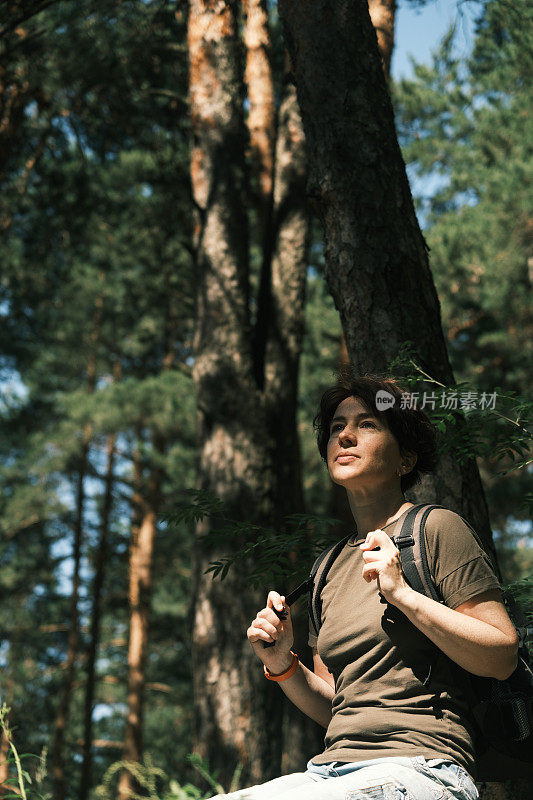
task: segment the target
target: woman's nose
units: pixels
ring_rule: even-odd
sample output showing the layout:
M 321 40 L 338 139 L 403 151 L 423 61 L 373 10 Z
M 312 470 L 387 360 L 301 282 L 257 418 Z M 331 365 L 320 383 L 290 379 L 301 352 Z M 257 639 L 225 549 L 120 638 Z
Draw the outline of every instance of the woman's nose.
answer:
M 339 436 L 339 442 L 342 444 L 349 444 L 354 442 L 355 438 L 355 433 L 347 426 L 340 431 Z

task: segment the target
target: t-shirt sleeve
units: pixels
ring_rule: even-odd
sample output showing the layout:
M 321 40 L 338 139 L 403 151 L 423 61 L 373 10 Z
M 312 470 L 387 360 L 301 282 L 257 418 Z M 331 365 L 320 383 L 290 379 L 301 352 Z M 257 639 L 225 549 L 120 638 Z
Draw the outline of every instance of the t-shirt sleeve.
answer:
M 487 554 L 477 541 L 471 529 L 457 513 L 445 509 L 433 509 L 428 516 L 425 529 L 425 538 L 430 569 L 439 593 L 446 605 L 453 609 L 486 590 L 500 588 L 500 584 L 492 564 Z

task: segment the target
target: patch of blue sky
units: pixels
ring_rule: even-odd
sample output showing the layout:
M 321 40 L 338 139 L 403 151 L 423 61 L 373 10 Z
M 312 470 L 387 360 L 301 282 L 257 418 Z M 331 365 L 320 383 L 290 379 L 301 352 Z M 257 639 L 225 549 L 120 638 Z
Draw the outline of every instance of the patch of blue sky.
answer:
M 437 51 L 442 40 L 453 24 L 455 30 L 454 51 L 457 58 L 466 60 L 471 51 L 476 18 L 482 5 L 478 0 L 432 0 L 421 7 L 409 5 L 403 0 L 400 4 L 396 15 L 395 36 L 395 47 L 392 60 L 391 70 L 394 80 L 413 77 L 413 58 L 416 63 L 429 64 L 433 59 L 433 53 Z
M 29 391 L 22 381 L 18 372 L 7 367 L 0 367 L 0 413 L 5 414 L 24 405 L 27 400 L 29 395 Z

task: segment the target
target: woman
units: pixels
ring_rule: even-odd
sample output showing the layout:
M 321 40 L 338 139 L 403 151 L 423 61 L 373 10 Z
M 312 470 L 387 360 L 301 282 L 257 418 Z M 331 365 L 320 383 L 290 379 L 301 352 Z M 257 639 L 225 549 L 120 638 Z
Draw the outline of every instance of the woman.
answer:
M 452 662 L 474 674 L 506 679 L 516 667 L 517 635 L 500 598 L 498 581 L 485 553 L 479 547 L 468 526 L 454 512 L 434 508 L 427 518 L 425 535 L 432 576 L 443 600 L 442 604 L 412 590 L 403 576 L 399 554 L 391 538 L 412 506 L 403 493 L 418 481 L 421 473 L 432 471 L 435 460 L 435 431 L 425 414 L 402 400 L 402 390 L 394 380 L 366 377 L 342 380 L 324 394 L 316 420 L 318 444 L 332 480 L 345 487 L 357 530 L 330 568 L 322 595 L 322 623 L 318 637 L 311 629 L 309 642 L 313 649 L 314 672 L 304 666 L 292 652 L 293 635 L 290 611 L 283 621 L 273 610 L 284 611 L 284 597 L 272 590 L 246 634 L 264 669 L 266 678 L 275 681 L 296 706 L 326 729 L 325 750 L 308 761 L 307 770 L 224 796 L 254 800 L 392 800 L 436 800 L 447 798 L 474 800 L 478 795 L 471 775 L 475 773 L 468 689 Z M 395 401 L 382 412 L 375 405 L 376 393 L 386 391 Z

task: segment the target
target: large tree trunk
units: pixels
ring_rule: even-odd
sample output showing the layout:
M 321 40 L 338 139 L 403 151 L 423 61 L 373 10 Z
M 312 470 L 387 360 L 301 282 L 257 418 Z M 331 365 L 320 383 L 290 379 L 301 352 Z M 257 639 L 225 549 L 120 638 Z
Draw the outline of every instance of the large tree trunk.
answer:
M 232 517 L 253 522 L 269 521 L 274 484 L 272 450 L 269 444 L 263 402 L 254 377 L 250 337 L 248 273 L 248 239 L 245 209 L 246 183 L 244 155 L 243 82 L 236 2 L 219 3 L 217 7 L 201 0 L 191 0 L 188 33 L 190 60 L 190 101 L 194 143 L 191 156 L 191 179 L 197 211 L 195 245 L 198 276 L 198 301 L 194 377 L 198 399 L 199 487 L 221 497 Z M 195 747 L 227 788 L 237 763 L 242 765 L 241 783 L 246 784 L 279 774 L 280 755 L 281 692 L 266 681 L 244 633 L 255 613 L 265 602 L 264 592 L 252 592 L 244 575 L 233 569 L 223 583 L 203 574 L 209 562 L 218 556 L 215 548 L 207 552 L 197 537 L 194 555 L 193 592 L 193 671 L 196 717 Z M 198 527 L 198 535 L 209 531 L 216 522 L 205 519 Z M 224 547 L 224 556 L 240 543 L 234 539 Z
M 145 680 L 145 666 L 147 651 L 149 618 L 151 602 L 153 549 L 161 497 L 162 470 L 157 464 L 152 466 L 147 483 L 145 497 L 140 496 L 138 491 L 141 483 L 140 460 L 136 459 L 137 474 L 133 477 L 137 489 L 134 503 L 141 507 L 135 510 L 135 519 L 140 511 L 140 525 L 132 524 L 132 537 L 130 551 L 129 590 L 130 622 L 128 656 L 128 692 L 127 699 L 128 711 L 126 723 L 123 760 L 133 762 L 142 762 L 143 742 L 142 736 Z M 121 774 L 118 787 L 119 800 L 128 800 L 137 789 L 130 770 L 124 769 Z M 163 449 L 162 443 L 154 436 L 154 449 L 156 453 L 156 459 L 161 456 Z
M 395 130 L 392 108 L 367 4 L 362 0 L 353 3 L 280 0 L 280 9 L 287 42 L 292 55 L 299 102 L 303 118 L 310 165 L 308 194 L 324 227 L 327 282 L 339 312 L 352 364 L 359 372 L 383 370 L 405 341 L 414 342 L 422 368 L 446 385 L 453 381 L 440 320 L 440 307 L 428 263 L 426 244 L 420 231 Z M 470 519 L 489 548 L 493 548 L 487 509 L 475 460 L 461 466 L 451 456 L 441 457 L 436 475 L 426 481 L 415 495 L 444 504 Z
M 376 32 L 378 47 L 387 84 L 390 84 L 390 71 L 394 45 L 394 36 L 396 5 L 396 0 L 369 0 L 368 5 L 372 24 Z M 339 539 L 344 537 L 353 527 L 353 517 L 349 507 L 346 491 L 337 484 L 331 483 L 330 487 L 328 507 L 328 516 L 334 517 L 341 522 L 332 529 L 332 535 Z M 339 369 L 349 366 L 350 360 L 343 332 L 340 336 L 339 359 Z
M 95 666 L 100 634 L 101 600 L 107 554 L 107 544 L 113 496 L 115 448 L 116 437 L 113 435 L 108 438 L 107 447 L 107 464 L 104 493 L 100 522 L 100 532 L 95 565 L 95 573 L 93 583 L 91 622 L 89 644 L 87 658 L 84 723 L 83 757 L 79 793 L 79 800 L 84 800 L 88 797 L 91 783 L 92 753 L 93 742 L 92 731 L 93 712 L 95 688 Z

